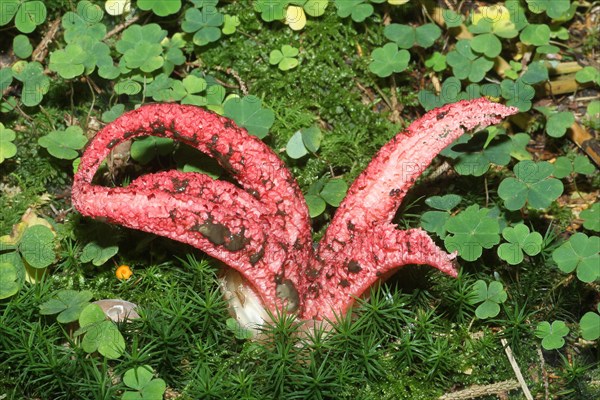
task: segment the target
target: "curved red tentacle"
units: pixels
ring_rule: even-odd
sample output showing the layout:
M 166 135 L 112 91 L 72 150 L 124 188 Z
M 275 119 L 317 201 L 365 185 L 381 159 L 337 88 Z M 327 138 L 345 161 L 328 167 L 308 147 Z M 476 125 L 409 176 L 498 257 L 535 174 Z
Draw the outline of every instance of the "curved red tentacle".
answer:
M 451 275 L 457 275 L 450 262 L 452 256 L 439 249 L 423 231 L 395 231 L 391 224 L 394 215 L 403 198 L 418 177 L 441 150 L 467 131 L 497 123 L 504 117 L 516 113 L 517 109 L 482 99 L 463 101 L 432 110 L 410 125 L 407 130 L 398 134 L 380 150 L 365 170 L 351 186 L 319 245 L 315 259 L 302 278 L 301 286 L 305 299 L 304 319 L 321 318 L 345 311 L 354 299 L 381 277 L 406 264 L 430 264 Z M 407 248 L 403 241 L 412 248 Z
M 123 115 L 100 131 L 86 149 L 75 177 L 73 187 L 73 204 L 83 215 L 106 218 L 111 222 L 157 234 L 195 246 L 239 271 L 255 287 L 268 309 L 283 305 L 285 299 L 277 299 L 277 287 L 286 284 L 287 293 L 295 293 L 299 277 L 299 267 L 307 265 L 312 252 L 308 212 L 299 188 L 283 162 L 259 139 L 252 136 L 229 120 L 196 107 L 171 104 L 153 104 L 144 106 Z M 240 184 L 241 188 L 227 182 L 215 181 L 201 174 L 170 171 L 143 176 L 125 188 L 109 188 L 91 184 L 95 173 L 112 148 L 123 141 L 146 135 L 166 137 L 183 142 L 213 157 Z

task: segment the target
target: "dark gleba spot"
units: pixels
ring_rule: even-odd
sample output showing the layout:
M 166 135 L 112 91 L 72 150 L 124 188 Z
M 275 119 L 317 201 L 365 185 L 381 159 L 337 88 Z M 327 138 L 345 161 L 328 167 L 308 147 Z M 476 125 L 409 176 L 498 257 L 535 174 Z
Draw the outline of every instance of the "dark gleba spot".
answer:
M 339 283 L 341 286 L 345 288 L 350 286 L 350 284 L 348 280 L 344 279 L 342 279 Z
M 107 147 L 108 149 L 112 149 L 114 147 L 118 144 L 120 140 L 118 139 L 113 139 L 108 143 Z
M 174 192 L 177 193 L 184 193 L 187 188 L 189 184 L 189 180 L 185 179 L 181 180 L 175 177 L 174 176 L 171 180 L 173 187 Z
M 254 266 L 257 263 L 263 258 L 265 252 L 264 245 L 259 251 L 251 255 L 249 258 L 250 263 Z
M 448 113 L 447 111 L 445 112 L 441 112 L 436 115 L 436 119 L 439 120 L 443 119 Z
M 237 234 L 229 234 L 228 238 L 228 242 L 224 245 L 225 248 L 230 251 L 238 251 L 244 248 L 246 241 L 243 230 L 242 232 L 241 232 Z
M 347 268 L 349 273 L 359 273 L 362 269 L 362 268 L 359 263 L 355 260 L 351 260 L 348 264 Z
M 211 221 L 207 221 L 202 224 L 197 224 L 192 227 L 191 230 L 201 233 L 204 237 L 212 243 L 216 245 L 223 245 L 228 237 L 232 235 L 228 228 L 221 224 L 215 223 Z

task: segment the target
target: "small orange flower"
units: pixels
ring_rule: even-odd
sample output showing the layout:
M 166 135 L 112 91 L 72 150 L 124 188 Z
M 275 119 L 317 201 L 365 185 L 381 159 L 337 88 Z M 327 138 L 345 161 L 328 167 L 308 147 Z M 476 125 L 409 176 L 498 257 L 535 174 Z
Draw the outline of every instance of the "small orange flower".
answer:
M 115 273 L 116 277 L 120 280 L 127 280 L 134 274 L 128 265 L 122 265 L 117 268 L 117 269 Z

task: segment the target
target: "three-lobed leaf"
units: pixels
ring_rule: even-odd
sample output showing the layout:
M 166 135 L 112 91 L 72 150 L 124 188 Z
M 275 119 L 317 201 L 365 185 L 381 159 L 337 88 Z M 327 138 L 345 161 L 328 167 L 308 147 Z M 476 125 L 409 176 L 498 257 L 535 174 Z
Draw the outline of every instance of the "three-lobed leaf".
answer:
M 63 131 L 53 131 L 46 135 L 38 139 L 39 145 L 47 149 L 51 155 L 57 158 L 69 160 L 76 159 L 79 155 L 79 151 L 86 145 L 88 140 L 83 133 L 82 129 L 78 126 L 71 126 Z
M 7 262 L 0 262 L 0 300 L 5 299 L 12 296 L 17 293 L 20 287 L 18 280 L 18 276 L 16 267 L 12 264 Z
M 559 269 L 566 273 L 570 273 L 576 270 L 576 274 L 579 280 L 586 283 L 593 282 L 600 278 L 600 236 L 594 236 L 588 237 L 585 233 L 575 233 L 564 243 L 552 252 L 552 257 L 557 264 Z
M 151 10 L 155 14 L 162 17 L 170 15 L 177 13 L 180 9 L 182 4 L 180 0 L 170 0 L 166 1 L 162 0 L 137 0 L 137 6 L 142 10 Z
M 84 334 L 81 344 L 84 351 L 91 353 L 97 352 L 109 359 L 116 359 L 122 356 L 125 348 L 125 341 L 114 321 L 108 320 L 101 307 L 96 304 L 88 304 L 81 312 L 79 318 L 80 329 L 74 334 L 79 335 Z
M 96 266 L 100 266 L 104 264 L 111 258 L 118 253 L 119 247 L 113 244 L 105 244 L 94 241 L 89 243 L 83 248 L 82 253 L 80 257 L 80 261 L 84 263 L 91 262 Z
M 475 312 L 476 316 L 481 319 L 485 319 L 494 317 L 498 315 L 500 311 L 500 304 L 505 302 L 507 299 L 507 294 L 501 282 L 493 281 L 488 285 L 484 280 L 479 280 L 472 286 L 472 296 L 470 300 L 471 305 L 472 304 L 482 303 L 476 308 Z
M 490 248 L 499 243 L 500 239 L 499 231 L 500 229 L 498 220 L 489 216 L 490 209 L 481 209 L 475 204 L 449 219 L 445 225 L 446 230 L 450 233 L 444 239 L 445 248 L 450 252 L 458 251 L 458 253 L 465 261 L 473 261 L 479 258 L 482 254 L 483 248 Z
M 53 298 L 40 305 L 40 314 L 45 315 L 49 315 L 58 314 L 57 321 L 61 323 L 67 323 L 75 321 L 79 318 L 82 311 L 89 303 L 93 295 L 91 291 L 59 290 Z
M 53 263 L 56 257 L 54 250 L 54 233 L 47 227 L 43 225 L 34 225 L 25 230 L 19 244 L 19 250 L 24 260 L 32 267 L 38 269 L 46 268 Z
M 402 72 L 407 68 L 410 58 L 410 54 L 406 49 L 399 50 L 397 45 L 394 43 L 388 43 L 382 47 L 375 49 L 372 54 L 372 61 L 369 65 L 369 70 L 380 77 L 387 77 L 394 73 Z
M 318 127 L 314 126 L 312 127 L 303 129 L 296 132 L 294 134 L 289 140 L 286 146 L 286 152 L 288 156 L 294 159 L 299 159 L 306 155 L 310 152 L 314 153 L 319 149 L 322 138 L 322 133 Z
M 140 367 L 128 369 L 123 376 L 123 382 L 127 387 L 136 390 L 134 391 L 130 391 L 128 390 L 123 393 L 122 400 L 138 400 L 143 399 L 147 400 L 158 399 L 162 399 L 165 391 L 166 391 L 166 385 L 165 381 L 159 378 L 154 378 L 152 369 L 148 364 Z
M 276 50 L 271 51 L 269 58 L 269 63 L 272 65 L 278 65 L 280 70 L 285 71 L 295 68 L 299 63 L 298 59 L 296 58 L 299 52 L 298 48 L 288 45 L 283 45 L 280 50 L 276 49 Z
M 249 133 L 263 139 L 267 135 L 268 131 L 274 122 L 274 115 L 273 111 L 262 107 L 262 103 L 260 99 L 251 95 L 242 98 L 234 97 L 226 100 L 223 106 L 224 110 L 224 116 L 233 119 L 237 125 L 246 129 Z
M 585 229 L 592 230 L 600 233 L 600 202 L 596 202 L 589 208 L 585 210 L 580 213 L 580 217 L 584 220 L 583 225 Z
M 562 182 L 556 178 L 550 177 L 554 169 L 551 163 L 543 161 L 538 163 L 528 160 L 523 160 L 516 164 L 513 170 L 515 174 L 515 178 L 510 177 L 503 180 L 498 187 L 498 194 L 504 201 L 505 207 L 510 210 L 516 210 L 520 209 L 527 204 L 531 207 L 540 209 L 547 207 L 562 194 L 564 188 Z
M 569 329 L 563 321 L 554 321 L 551 325 L 548 321 L 545 321 L 538 323 L 535 333 L 536 337 L 542 339 L 542 347 L 547 350 L 551 350 L 558 349 L 564 346 L 565 342 L 564 337 L 569 334 Z
M 507 243 L 503 243 L 498 247 L 497 252 L 499 257 L 511 265 L 516 265 L 522 262 L 524 258 L 524 253 L 530 256 L 536 255 L 540 253 L 542 248 L 543 238 L 541 234 L 537 232 L 531 232 L 527 226 L 521 223 L 514 226 L 503 229 L 502 234 Z
M 600 304 L 597 305 L 598 313 L 590 311 L 583 315 L 580 321 L 580 325 L 581 335 L 583 339 L 592 341 L 600 338 Z
M 11 142 L 15 140 L 16 136 L 15 132 L 12 130 L 4 127 L 4 125 L 0 122 L 0 165 L 6 159 L 15 156 L 17 152 L 17 148 L 14 143 Z

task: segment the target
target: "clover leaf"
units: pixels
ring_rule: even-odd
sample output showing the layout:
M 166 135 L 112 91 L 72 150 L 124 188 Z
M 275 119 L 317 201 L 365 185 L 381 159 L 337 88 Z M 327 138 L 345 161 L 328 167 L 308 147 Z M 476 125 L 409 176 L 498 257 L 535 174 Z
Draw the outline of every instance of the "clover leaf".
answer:
M 589 175 L 594 173 L 596 169 L 586 156 L 578 155 L 571 159 L 569 157 L 563 156 L 556 158 L 554 165 L 554 170 L 553 175 L 557 178 L 561 179 L 566 177 L 574 173 L 580 174 Z
M 583 225 L 585 229 L 592 230 L 600 233 L 600 202 L 596 202 L 589 208 L 581 212 L 580 216 L 584 221 Z
M 0 262 L 0 300 L 10 297 L 17 293 L 19 291 L 20 287 L 18 280 L 17 268 L 10 263 L 6 262 Z
M 498 256 L 509 264 L 512 265 L 516 265 L 522 262 L 524 258 L 523 252 L 532 257 L 533 256 L 539 254 L 542 248 L 543 239 L 540 233 L 536 232 L 530 232 L 528 227 L 521 223 L 514 226 L 503 229 L 502 234 L 503 238 L 509 243 L 504 243 L 499 246 L 497 250 Z
M 348 188 L 347 183 L 343 179 L 335 178 L 327 181 L 323 188 L 320 192 L 320 196 L 329 204 L 337 208 L 346 195 Z
M 261 14 L 261 17 L 264 21 L 269 22 L 276 20 L 284 20 L 286 13 L 286 9 L 291 0 L 258 0 L 254 2 L 254 9 Z
M 191 8 L 186 11 L 184 20 L 181 26 L 184 32 L 190 33 L 194 33 L 193 40 L 195 45 L 202 46 L 218 40 L 221 36 L 221 31 L 220 26 L 223 25 L 224 19 L 223 14 L 219 13 L 214 8 L 209 10 L 205 9 L 201 11 L 196 8 Z
M 116 16 L 126 14 L 131 11 L 131 0 L 107 0 L 105 3 L 105 9 L 108 14 L 112 16 Z
M 0 0 L 0 26 L 8 24 L 15 17 L 15 25 L 18 30 L 23 33 L 30 33 L 34 31 L 36 27 L 44 22 L 47 15 L 47 11 L 46 7 L 42 1 L 4 0 Z
M 271 51 L 269 58 L 269 63 L 272 65 L 278 65 L 279 69 L 283 71 L 286 71 L 296 67 L 299 63 L 296 57 L 299 53 L 298 49 L 289 45 L 283 45 L 280 50 L 275 50 Z
M 499 231 L 500 231 L 498 220 L 489 216 L 490 209 L 481 209 L 476 204 L 470 206 L 466 209 L 458 214 L 449 218 L 445 226 L 446 231 L 450 233 L 444 240 L 445 247 L 449 252 L 458 251 L 458 253 L 465 261 L 473 261 L 479 258 L 482 254 L 483 248 L 490 248 L 499 243 L 500 239 Z
M 522 76 L 522 81 L 527 84 L 532 85 L 549 80 L 548 69 L 544 63 L 540 61 L 536 61 L 529 64 L 526 71 Z
M 337 15 L 344 18 L 351 16 L 352 20 L 356 22 L 363 22 L 367 18 L 373 14 L 374 10 L 373 6 L 370 4 L 368 4 L 366 0 L 335 0 L 335 4 L 337 9 Z
M 108 320 L 101 307 L 96 304 L 88 304 L 81 312 L 79 316 L 79 322 L 80 328 L 75 333 L 76 336 L 85 334 L 81 343 L 82 349 L 88 353 L 93 353 L 97 351 L 102 355 L 109 359 L 116 359 L 123 355 L 125 347 L 125 342 L 123 337 L 116 325 L 113 321 Z
M 87 55 L 79 45 L 75 44 L 69 44 L 63 49 L 57 50 L 51 53 L 49 66 L 50 70 L 58 73 L 63 79 L 71 79 L 84 73 L 85 69 L 84 63 L 87 59 Z
M 417 27 L 413 27 L 409 25 L 404 25 L 393 23 L 385 27 L 384 34 L 388 39 L 396 43 L 400 49 L 409 49 L 415 46 L 420 46 L 426 48 L 431 47 L 441 34 L 441 29 L 436 25 L 432 23 L 422 25 Z
M 83 309 L 88 306 L 93 295 L 91 291 L 59 290 L 53 298 L 40 305 L 40 314 L 45 315 L 59 314 L 57 317 L 57 321 L 64 324 L 72 322 L 78 319 Z
M 500 307 L 499 304 L 504 303 L 507 299 L 507 294 L 501 282 L 495 281 L 490 282 L 489 286 L 484 280 L 479 280 L 472 286 L 472 296 L 470 299 L 470 304 L 482 303 L 476 308 L 475 313 L 479 319 L 485 319 L 494 317 L 498 315 L 500 311 Z
M 80 258 L 80 262 L 86 263 L 91 261 L 93 265 L 100 266 L 104 264 L 111 258 L 118 253 L 119 248 L 117 245 L 110 243 L 105 243 L 93 241 L 85 245 L 82 251 Z
M 515 38 L 518 34 L 518 29 L 515 23 L 515 18 L 516 11 L 514 7 L 506 7 L 503 5 L 498 4 L 491 6 L 479 6 L 472 15 L 472 24 L 469 28 L 469 31 L 476 34 L 493 34 L 496 36 L 504 38 Z
M 44 73 L 44 67 L 38 62 L 26 62 L 25 61 L 15 63 L 12 68 L 14 78 L 15 78 L 23 83 L 23 88 L 21 94 L 21 99 L 24 105 L 29 107 L 37 105 L 42 101 L 43 95 L 48 92 L 50 85 L 50 80 Z
M 116 83 L 114 87 L 115 93 L 120 94 L 134 95 L 142 91 L 142 85 L 134 80 L 129 78 L 120 81 Z
M 600 129 L 600 101 L 595 100 L 590 102 L 587 107 L 586 112 L 585 119 L 585 123 L 589 126 L 594 129 Z M 2 70 L 0 70 L 0 89 L 2 86 Z
M 322 138 L 322 133 L 318 127 L 314 126 L 309 128 L 303 129 L 296 132 L 289 140 L 286 146 L 286 152 L 288 156 L 294 159 L 298 159 L 301 158 L 310 152 L 314 153 L 319 149 Z
M 6 159 L 15 156 L 17 151 L 16 146 L 12 142 L 17 137 L 14 131 L 10 129 L 4 127 L 4 125 L 0 122 L 0 165 Z
M 588 237 L 585 233 L 575 233 L 564 243 L 552 252 L 552 257 L 560 270 L 566 273 L 570 273 L 576 270 L 576 273 L 579 280 L 586 283 L 593 282 L 600 277 L 600 236 L 594 236 Z
M 487 72 L 493 67 L 493 61 L 483 56 L 479 56 L 472 52 L 471 42 L 467 40 L 459 40 L 456 44 L 455 49 L 449 52 L 446 59 L 447 62 L 452 68 L 454 76 L 459 79 L 467 79 L 472 82 L 478 82 L 482 80 Z
M 0 92 L 3 92 L 10 87 L 11 84 L 13 79 L 13 72 L 11 68 L 0 68 Z
M 136 390 L 134 391 L 126 390 L 120 400 L 143 400 L 162 399 L 166 389 L 166 384 L 163 379 L 153 378 L 153 370 L 148 364 L 140 367 L 128 369 L 123 376 L 123 382 L 127 387 Z
M 548 118 L 546 126 L 546 131 L 550 136 L 555 137 L 561 137 L 565 134 L 567 129 L 576 121 L 572 112 L 559 112 L 553 114 Z
M 157 156 L 164 156 L 170 154 L 174 148 L 174 143 L 172 139 L 153 136 L 149 136 L 134 141 L 131 146 L 130 152 L 133 159 L 143 165 L 148 163 Z
M 440 72 L 445 70 L 447 66 L 446 61 L 446 56 L 441 53 L 436 51 L 432 55 L 432 56 L 425 61 L 425 66 L 432 69 L 437 72 Z
M 226 15 L 224 15 L 222 33 L 226 35 L 230 35 L 234 33 L 239 25 L 241 24 L 240 20 L 238 16 Z
M 509 210 L 516 210 L 520 209 L 527 203 L 530 207 L 539 209 L 547 207 L 562 194 L 564 188 L 562 182 L 555 178 L 550 177 L 554 169 L 552 164 L 544 161 L 536 163 L 529 160 L 523 160 L 516 164 L 513 170 L 515 174 L 515 178 L 510 177 L 503 180 L 498 187 L 498 194 L 504 201 L 505 207 Z
M 535 89 L 530 85 L 524 82 L 522 78 L 520 78 L 515 81 L 507 79 L 503 80 L 500 85 L 502 97 L 508 100 L 506 105 L 516 107 L 521 111 L 528 111 L 532 105 L 531 101 L 535 95 Z
M 78 150 L 81 150 L 87 144 L 87 139 L 83 133 L 82 129 L 78 126 L 71 126 L 63 131 L 53 131 L 48 134 L 38 139 L 39 145 L 47 149 L 51 155 L 57 158 L 69 160 L 75 159 L 79 155 Z
M 347 183 L 343 179 L 323 177 L 310 186 L 305 197 L 309 210 L 309 215 L 313 218 L 318 216 L 324 212 L 327 204 L 329 204 L 337 208 L 344 198 L 348 189 Z
M 162 67 L 165 61 L 163 55 L 163 50 L 161 44 L 162 40 L 166 37 L 167 31 L 162 29 L 159 25 L 153 23 L 142 26 L 135 24 L 127 28 L 123 33 L 121 38 L 116 44 L 117 51 L 123 54 L 122 61 L 127 68 L 132 69 L 140 68 L 143 72 L 151 72 Z
M 494 34 L 490 33 L 485 33 L 480 35 L 475 36 L 471 41 L 471 48 L 475 51 L 479 53 L 484 55 L 489 58 L 493 58 L 499 55 L 502 49 L 502 45 L 500 41 Z
M 461 92 L 462 85 L 459 79 L 455 77 L 451 77 L 443 81 L 440 94 L 436 94 L 428 90 L 421 90 L 418 94 L 419 103 L 428 111 L 442 106 L 457 100 Z
M 329 3 L 329 0 L 307 0 L 303 7 L 304 11 L 309 15 L 313 17 L 317 17 L 323 15 Z
M 524 160 L 528 160 L 532 159 L 532 155 L 527 150 L 527 146 L 531 138 L 528 134 L 524 133 L 518 133 L 510 137 L 512 141 L 511 157 L 512 157 L 520 161 Z
M 600 85 L 600 71 L 596 68 L 591 66 L 587 66 L 582 69 L 578 71 L 575 76 L 576 81 L 580 83 L 584 83 L 593 82 L 597 85 Z
M 397 45 L 394 43 L 388 43 L 382 47 L 375 49 L 372 54 L 372 61 L 369 65 L 369 70 L 380 77 L 385 77 L 389 76 L 393 73 L 403 72 L 407 68 L 410 58 L 410 54 L 406 49 L 399 50 Z
M 559 18 L 569 10 L 571 5 L 569 0 L 526 0 L 529 10 L 534 13 L 537 14 L 543 13 L 545 11 L 547 15 L 551 18 L 555 19 Z
M 181 0 L 171 0 L 167 1 L 161 0 L 137 0 L 137 6 L 142 10 L 151 10 L 155 14 L 162 17 L 174 14 L 180 10 L 181 6 Z
M 101 120 L 106 123 L 108 123 L 112 122 L 118 118 L 118 117 L 124 113 L 125 109 L 125 105 L 123 104 L 116 104 L 109 109 L 109 110 L 102 113 Z
M 19 250 L 24 260 L 32 267 L 38 269 L 46 268 L 47 267 L 54 262 L 56 256 L 54 250 L 54 233 L 47 227 L 43 225 L 35 225 L 26 229 L 24 232 L 19 245 Z
M 267 135 L 269 128 L 274 124 L 274 115 L 273 111 L 262 107 L 260 99 L 252 95 L 241 98 L 233 97 L 225 101 L 224 106 L 224 116 L 233 119 L 237 125 L 246 129 L 251 134 L 263 139 Z
M 458 205 L 462 200 L 461 196 L 451 194 L 443 196 L 433 196 L 426 199 L 425 202 L 428 206 L 443 211 L 428 211 L 423 214 L 420 219 L 420 225 L 429 232 L 435 232 L 441 239 L 445 238 L 446 234 L 445 224 L 451 216 L 450 211 Z
M 543 24 L 528 24 L 523 30 L 520 34 L 520 39 L 524 44 L 537 46 L 541 46 L 548 45 L 550 38 L 551 33 L 550 29 L 547 25 Z
M 513 147 L 513 143 L 510 137 L 504 134 L 495 136 L 490 139 L 490 134 L 484 131 L 477 133 L 473 136 L 464 135 L 455 141 L 454 144 L 443 150 L 440 154 L 455 159 L 454 168 L 461 175 L 467 175 L 480 176 L 487 172 L 491 163 L 498 165 L 507 165 L 511 158 L 510 154 Z
M 22 59 L 28 58 L 33 53 L 33 47 L 30 42 L 28 37 L 25 35 L 16 35 L 13 40 L 13 50 L 16 56 Z
M 535 333 L 536 337 L 542 339 L 542 347 L 547 350 L 551 350 L 558 349 L 563 347 L 565 343 L 564 337 L 569 334 L 569 329 L 563 321 L 554 321 L 551 325 L 548 321 L 545 321 L 538 323 Z
M 94 41 L 101 41 L 106 34 L 106 25 L 101 23 L 103 12 L 101 7 L 88 1 L 80 1 L 77 5 L 76 12 L 68 12 L 63 15 L 62 20 L 62 25 L 65 31 L 64 36 L 66 42 L 69 43 L 84 38 L 88 38 Z
M 598 313 L 591 311 L 583 315 L 580 321 L 581 336 L 583 339 L 592 341 L 600 338 L 600 314 L 600 303 L 598 307 Z

